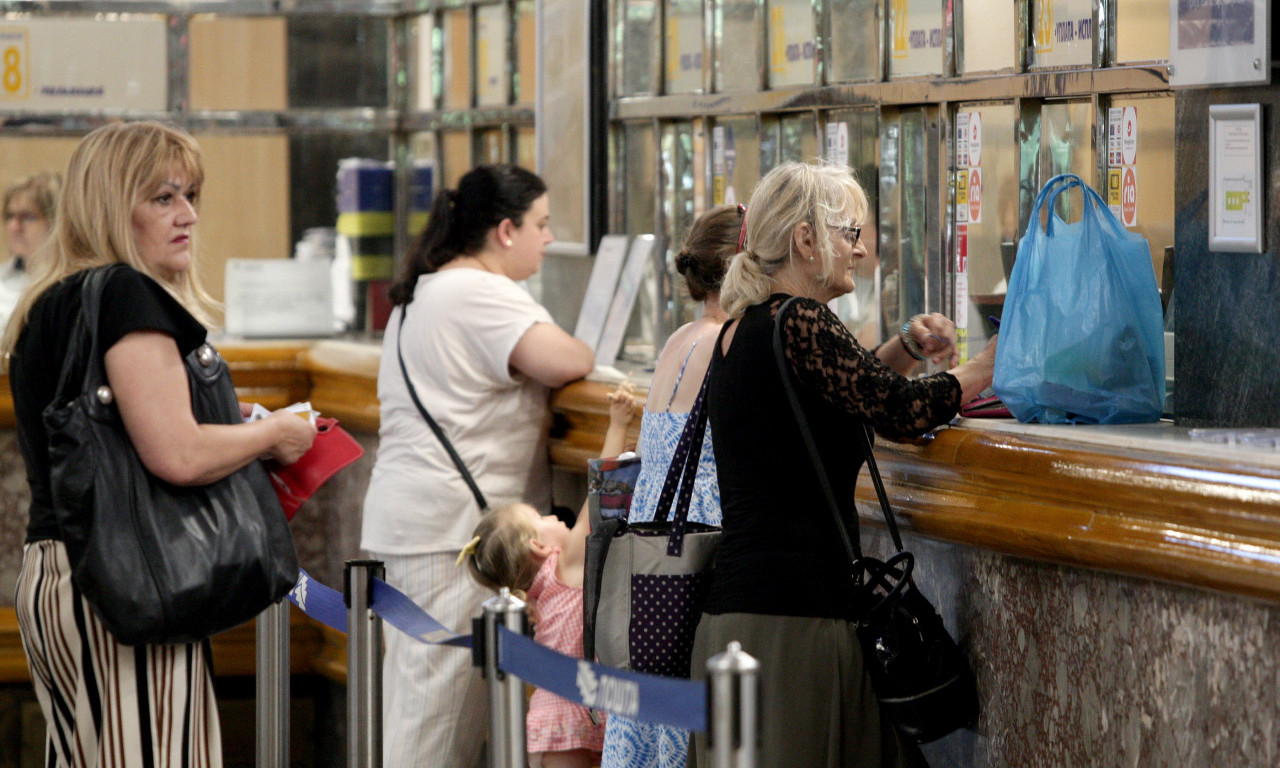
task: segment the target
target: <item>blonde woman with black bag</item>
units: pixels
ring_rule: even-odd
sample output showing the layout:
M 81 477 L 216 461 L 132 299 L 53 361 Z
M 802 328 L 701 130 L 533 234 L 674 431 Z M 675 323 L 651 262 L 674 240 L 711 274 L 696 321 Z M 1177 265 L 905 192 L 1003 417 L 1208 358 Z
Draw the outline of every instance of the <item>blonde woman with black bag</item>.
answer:
M 61 436 L 44 413 L 56 411 L 60 375 L 85 296 L 96 302 L 96 358 L 66 361 L 75 370 L 105 370 L 105 383 L 91 394 L 114 430 L 123 430 L 139 493 L 152 483 L 173 498 L 199 497 L 233 477 L 266 489 L 259 509 L 259 519 L 284 531 L 280 549 L 267 557 L 285 568 L 284 592 L 296 577 L 296 560 L 279 505 L 257 460 L 265 454 L 285 464 L 295 462 L 311 445 L 316 431 L 309 422 L 285 411 L 246 424 L 229 380 L 210 375 L 210 386 L 218 386 L 221 422 L 202 421 L 194 410 L 192 368 L 223 372 L 226 364 L 205 344 L 208 297 L 195 277 L 193 234 L 204 173 L 199 148 L 189 135 L 155 122 L 109 124 L 87 135 L 72 154 L 51 239 L 4 335 L 19 441 L 33 498 L 15 604 L 24 648 L 47 730 L 45 766 L 220 768 L 223 758 L 208 643 L 199 638 L 127 645 L 108 628 L 108 614 L 132 623 L 132 614 L 152 612 L 154 605 L 126 606 L 89 600 L 103 588 L 68 553 L 76 517 L 68 507 L 67 474 L 95 472 L 91 467 L 62 465 L 50 439 Z M 124 514 L 145 506 L 146 498 L 128 495 L 104 501 Z M 108 580 L 134 573 L 122 568 L 103 577 Z M 231 590 L 230 601 L 253 602 Z M 82 290 L 88 281 L 97 283 L 98 292 Z M 93 518 L 87 528 L 109 524 Z
M 720 298 L 729 319 L 716 343 L 707 396 L 710 426 L 715 439 L 723 521 L 714 577 L 695 638 L 693 675 L 704 676 L 706 660 L 734 641 L 760 660 L 761 721 L 760 765 L 794 768 L 848 768 L 852 766 L 917 766 L 925 763 L 916 743 L 903 740 L 881 712 L 855 633 L 860 605 L 850 577 L 850 565 L 791 408 L 775 358 L 773 339 L 776 314 L 789 298 L 797 297 L 781 320 L 782 350 L 844 517 L 854 516 L 854 485 L 866 452 L 854 437 L 867 423 L 886 436 L 912 437 L 949 421 L 963 403 L 991 384 L 994 345 L 947 372 L 918 379 L 905 378 L 923 359 L 950 360 L 954 354 L 955 326 L 941 314 L 919 315 L 875 351 L 863 348 L 826 304 L 854 289 L 854 265 L 867 255 L 859 234 L 869 212 L 867 198 L 847 167 L 784 163 L 760 180 L 748 205 L 745 243 L 728 267 Z M 711 764 L 705 735 L 694 736 L 699 766 Z

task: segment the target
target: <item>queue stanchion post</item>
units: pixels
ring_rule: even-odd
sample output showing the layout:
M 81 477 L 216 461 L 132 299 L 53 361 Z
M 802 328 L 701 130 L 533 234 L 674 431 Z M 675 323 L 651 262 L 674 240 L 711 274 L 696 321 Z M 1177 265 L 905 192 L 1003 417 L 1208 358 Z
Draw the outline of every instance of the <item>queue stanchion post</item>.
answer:
M 385 575 L 384 563 L 374 560 L 353 560 L 345 562 L 344 579 L 344 593 L 347 607 L 348 729 L 348 768 L 382 768 L 382 659 L 383 637 L 382 619 L 371 610 L 371 593 L 374 578 L 383 579 Z
M 756 752 L 758 733 L 757 683 L 759 663 L 755 658 L 742 651 L 740 644 L 734 640 L 727 645 L 726 651 L 709 658 L 707 664 L 710 701 L 709 711 L 710 717 L 708 732 L 713 755 L 712 768 L 756 768 Z
M 496 596 L 483 604 L 483 667 L 488 686 L 491 718 L 489 748 L 490 768 L 524 768 L 527 760 L 525 733 L 525 702 L 523 681 L 516 676 L 500 671 L 498 664 L 498 627 L 503 626 L 518 634 L 524 634 L 527 624 L 526 604 L 503 587 Z M 473 633 L 473 642 L 479 641 L 479 633 Z
M 290 602 L 283 599 L 264 610 L 256 619 L 256 768 L 286 768 L 289 764 L 290 730 L 290 658 Z

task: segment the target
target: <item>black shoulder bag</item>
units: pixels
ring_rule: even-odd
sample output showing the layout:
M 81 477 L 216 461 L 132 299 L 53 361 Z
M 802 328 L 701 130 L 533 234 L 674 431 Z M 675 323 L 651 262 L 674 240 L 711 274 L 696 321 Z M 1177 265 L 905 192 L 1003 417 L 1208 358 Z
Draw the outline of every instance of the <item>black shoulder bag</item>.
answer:
M 285 596 L 296 582 L 299 568 L 291 534 L 272 485 L 258 460 L 224 478 L 204 486 L 174 486 L 152 475 L 142 463 L 124 427 L 107 382 L 97 335 L 102 291 L 110 272 L 123 264 L 94 269 L 83 280 L 81 312 L 73 328 L 56 395 L 42 415 L 48 436 L 54 510 L 71 565 L 73 582 L 114 637 L 126 645 L 193 642 L 245 622 Z M 184 360 L 195 418 L 200 423 L 238 424 L 243 422 L 226 362 L 207 344 L 188 354 Z
M 439 440 L 470 490 L 482 512 L 489 510 L 486 499 L 463 461 L 442 429 L 425 408 L 419 397 L 408 373 L 401 349 L 401 342 L 405 319 L 409 304 L 401 306 L 401 313 L 397 333 L 397 353 L 399 365 L 411 400 L 431 430 Z
M 852 521 L 852 537 L 839 508 L 822 460 L 794 386 L 782 347 L 781 328 L 783 317 L 794 297 L 780 307 L 774 322 L 773 346 L 779 373 L 820 484 L 852 566 L 852 576 L 862 605 L 870 606 L 858 620 L 856 630 L 866 666 L 882 710 L 905 738 L 921 743 L 930 742 L 977 721 L 978 703 L 975 679 L 967 661 L 947 631 L 938 613 L 913 582 L 914 555 L 905 550 L 876 464 L 868 428 L 856 429 L 896 553 L 885 561 L 861 553 L 856 515 Z

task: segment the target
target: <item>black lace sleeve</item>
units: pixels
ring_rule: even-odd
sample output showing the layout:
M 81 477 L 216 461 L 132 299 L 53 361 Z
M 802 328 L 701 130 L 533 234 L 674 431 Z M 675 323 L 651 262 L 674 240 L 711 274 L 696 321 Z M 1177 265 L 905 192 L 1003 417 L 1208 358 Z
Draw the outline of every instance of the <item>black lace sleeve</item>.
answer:
M 954 376 L 944 373 L 912 380 L 895 372 L 862 346 L 828 307 L 814 300 L 802 298 L 792 304 L 783 320 L 782 335 L 784 354 L 803 389 L 812 393 L 839 409 L 870 422 L 878 432 L 889 438 L 914 437 L 950 420 L 960 407 L 961 386 Z M 770 301 L 770 315 L 775 316 L 787 296 L 775 296 Z

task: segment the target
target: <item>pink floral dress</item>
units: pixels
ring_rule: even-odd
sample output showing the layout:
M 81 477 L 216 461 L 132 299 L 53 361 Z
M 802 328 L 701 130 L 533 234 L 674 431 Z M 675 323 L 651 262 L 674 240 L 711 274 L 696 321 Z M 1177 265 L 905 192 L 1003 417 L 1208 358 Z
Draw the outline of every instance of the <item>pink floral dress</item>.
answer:
M 598 754 L 602 751 L 605 722 L 604 712 L 598 713 L 600 724 L 593 723 L 587 708 L 539 688 L 532 694 L 527 715 L 527 749 L 528 753 L 555 752 L 586 749 Z M 546 560 L 540 568 L 529 591 L 529 598 L 536 603 L 538 620 L 534 636 L 536 642 L 571 657 L 582 658 L 583 589 L 567 586 L 556 577 L 559 552 L 558 548 Z

